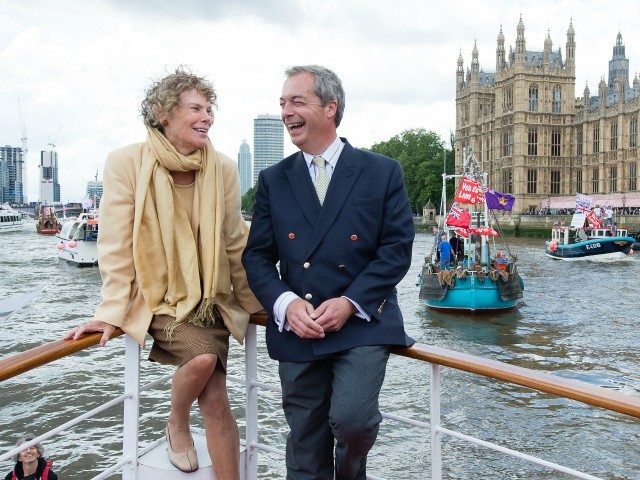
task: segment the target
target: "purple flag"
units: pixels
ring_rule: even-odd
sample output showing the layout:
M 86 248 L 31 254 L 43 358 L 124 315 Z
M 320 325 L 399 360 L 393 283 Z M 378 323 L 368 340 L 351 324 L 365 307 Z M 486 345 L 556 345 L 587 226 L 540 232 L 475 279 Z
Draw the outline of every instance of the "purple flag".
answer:
M 488 209 L 500 210 L 504 210 L 511 211 L 515 200 L 515 197 L 511 195 L 500 193 L 490 189 L 485 192 L 485 198 Z

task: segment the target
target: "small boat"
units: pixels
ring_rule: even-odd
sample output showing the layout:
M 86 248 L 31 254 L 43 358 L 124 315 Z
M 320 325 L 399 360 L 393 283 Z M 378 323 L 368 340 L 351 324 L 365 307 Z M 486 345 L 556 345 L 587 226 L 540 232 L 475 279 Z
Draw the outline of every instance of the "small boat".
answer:
M 14 210 L 7 204 L 0 204 L 0 233 L 21 230 L 24 224 L 22 214 L 19 212 Z
M 44 235 L 55 235 L 61 231 L 61 225 L 56 214 L 53 206 L 47 205 L 40 205 L 36 226 L 37 233 Z
M 487 173 L 481 173 L 478 162 L 469 150 L 463 166 L 464 173 L 459 175 L 443 175 L 441 210 L 442 225 L 438 229 L 434 246 L 426 257 L 417 283 L 420 287 L 419 296 L 430 309 L 441 310 L 455 310 L 476 313 L 507 310 L 517 307 L 518 301 L 523 295 L 524 283 L 518 272 L 516 255 L 511 253 L 499 229 L 497 218 L 493 216 L 498 232 L 489 223 L 489 209 L 484 193 L 488 191 L 493 195 L 502 195 L 500 199 L 511 198 L 503 206 L 495 205 L 492 209 L 510 210 L 513 205 L 513 197 L 495 192 L 487 188 Z M 438 240 L 442 234 L 452 246 L 452 263 L 450 268 L 442 269 L 436 257 Z M 446 181 L 455 178 L 462 179 L 449 215 L 446 205 Z M 475 211 L 469 212 L 455 202 L 469 203 Z M 496 237 L 503 241 L 505 250 L 496 248 Z
M 574 261 L 579 260 L 613 260 L 625 258 L 629 254 L 636 239 L 628 234 L 626 229 L 618 229 L 614 234 L 610 228 L 598 228 L 563 226 L 553 226 L 551 240 L 546 242 L 545 254 L 553 259 Z
M 98 262 L 97 251 L 98 225 L 98 211 L 82 212 L 76 219 L 66 222 L 62 227 L 61 232 L 57 235 L 58 241 L 56 247 L 58 251 L 58 258 L 77 266 L 97 266 Z

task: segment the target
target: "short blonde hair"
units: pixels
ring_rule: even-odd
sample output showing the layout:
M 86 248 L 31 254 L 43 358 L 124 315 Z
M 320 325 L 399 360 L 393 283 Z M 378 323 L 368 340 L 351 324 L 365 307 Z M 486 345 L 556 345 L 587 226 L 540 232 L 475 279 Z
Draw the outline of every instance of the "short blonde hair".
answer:
M 143 119 L 145 125 L 163 131 L 160 117 L 171 114 L 179 104 L 180 100 L 180 95 L 187 90 L 194 89 L 204 97 L 215 107 L 217 98 L 213 85 L 206 79 L 193 74 L 185 66 L 179 66 L 174 72 L 157 81 L 153 82 L 146 92 L 145 98 L 141 103 L 141 112 Z

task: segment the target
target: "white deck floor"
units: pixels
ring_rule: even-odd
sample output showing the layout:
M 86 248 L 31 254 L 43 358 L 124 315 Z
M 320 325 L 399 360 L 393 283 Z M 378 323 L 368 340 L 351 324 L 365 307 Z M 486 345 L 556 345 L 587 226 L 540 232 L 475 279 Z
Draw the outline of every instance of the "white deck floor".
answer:
M 194 440 L 194 444 L 198 455 L 199 468 L 196 472 L 188 473 L 179 472 L 169 461 L 166 449 L 166 443 L 164 438 L 139 458 L 139 463 L 138 480 L 163 480 L 167 479 L 176 480 L 215 480 L 212 463 L 208 454 L 204 432 L 198 429 L 193 429 L 192 432 Z M 240 458 L 241 465 L 243 465 L 245 459 L 244 452 L 244 447 L 241 447 Z M 241 480 L 244 479 L 243 473 L 243 468 L 241 468 Z

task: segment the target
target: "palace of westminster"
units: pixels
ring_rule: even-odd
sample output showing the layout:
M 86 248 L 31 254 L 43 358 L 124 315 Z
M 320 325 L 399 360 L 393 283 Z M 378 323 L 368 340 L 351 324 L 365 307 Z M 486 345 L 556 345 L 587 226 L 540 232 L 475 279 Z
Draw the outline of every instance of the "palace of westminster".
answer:
M 640 196 L 638 185 L 638 120 L 640 112 L 640 81 L 636 75 L 630 87 L 629 69 L 621 34 L 618 33 L 609 65 L 608 80 L 601 79 L 594 96 L 586 86 L 582 97 L 575 97 L 575 32 L 571 21 L 567 31 L 565 59 L 559 49 L 553 50 L 550 35 L 545 39 L 543 51 L 526 50 L 524 27 L 521 17 L 518 24 L 515 50 L 505 51 L 505 40 L 501 27 L 497 40 L 495 73 L 483 71 L 479 66 L 477 45 L 473 48 L 471 66 L 464 74 L 462 54 L 458 57 L 456 77 L 456 171 L 461 171 L 463 153 L 469 146 L 489 177 L 489 185 L 496 190 L 516 196 L 515 213 L 531 212 L 561 204 L 558 200 L 564 197 L 565 203 L 578 192 L 593 196 L 595 201 L 609 199 L 612 206 L 639 206 Z

